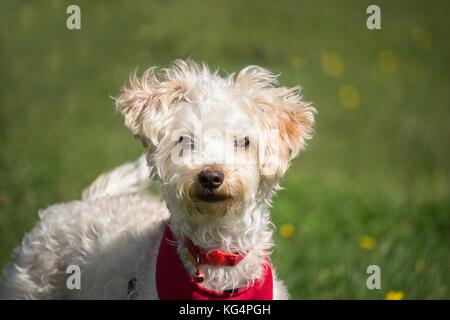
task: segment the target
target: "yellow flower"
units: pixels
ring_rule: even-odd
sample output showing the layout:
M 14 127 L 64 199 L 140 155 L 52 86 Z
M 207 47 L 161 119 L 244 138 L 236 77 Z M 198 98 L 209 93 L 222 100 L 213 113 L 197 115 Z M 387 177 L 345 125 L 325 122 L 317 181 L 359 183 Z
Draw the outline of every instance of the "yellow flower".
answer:
M 376 239 L 375 238 L 371 236 L 366 235 L 360 238 L 359 246 L 363 249 L 367 250 L 371 250 L 375 247 L 376 241 Z
M 398 66 L 398 62 L 397 57 L 391 50 L 384 50 L 380 52 L 379 53 L 377 58 L 378 62 L 378 65 L 381 71 L 385 73 L 392 73 L 396 71 Z
M 325 73 L 334 76 L 340 76 L 343 74 L 344 70 L 344 64 L 343 60 L 340 55 L 334 52 L 327 52 L 321 55 L 321 64 L 323 69 Z
M 297 57 L 293 57 L 291 61 L 291 65 L 293 69 L 297 69 L 298 70 L 303 68 L 307 61 L 307 59 L 305 57 L 301 56 L 295 56 Z
M 295 231 L 295 229 L 293 225 L 291 224 L 282 224 L 280 227 L 280 233 L 281 237 L 286 238 L 290 238 L 294 235 Z
M 350 85 L 343 85 L 339 90 L 339 94 L 338 92 L 340 102 L 342 106 L 349 109 L 352 109 L 357 108 L 360 102 L 360 96 L 356 88 Z
M 404 296 L 404 292 L 400 291 L 389 291 L 386 295 L 385 299 L 388 300 L 403 300 L 405 295 Z
M 411 29 L 411 35 L 412 41 L 415 47 L 421 50 L 426 51 L 430 50 L 432 45 L 432 39 L 431 35 L 428 31 L 421 27 L 416 26 Z

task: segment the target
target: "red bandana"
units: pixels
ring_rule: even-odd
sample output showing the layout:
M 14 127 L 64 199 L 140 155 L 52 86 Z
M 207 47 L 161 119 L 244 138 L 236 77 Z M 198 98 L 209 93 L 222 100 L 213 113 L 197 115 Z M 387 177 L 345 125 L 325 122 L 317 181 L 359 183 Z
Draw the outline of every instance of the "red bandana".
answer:
M 156 263 L 156 283 L 159 299 L 164 300 L 218 300 L 222 299 L 231 300 L 273 300 L 273 283 L 272 272 L 270 264 L 264 264 L 265 272 L 264 279 L 232 291 L 216 291 L 205 288 L 199 283 L 193 280 L 192 276 L 188 274 L 178 255 L 176 246 L 174 243 L 175 239 L 169 227 L 167 225 L 162 237 Z

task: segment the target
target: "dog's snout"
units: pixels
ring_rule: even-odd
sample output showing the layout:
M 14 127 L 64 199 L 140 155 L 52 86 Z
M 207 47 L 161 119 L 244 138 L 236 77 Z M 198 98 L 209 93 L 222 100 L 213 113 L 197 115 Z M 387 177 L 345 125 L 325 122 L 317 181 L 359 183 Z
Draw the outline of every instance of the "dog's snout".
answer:
M 198 180 L 201 186 L 207 189 L 211 190 L 216 189 L 223 183 L 224 179 L 224 174 L 222 171 L 215 169 L 206 169 L 201 171 L 198 175 Z

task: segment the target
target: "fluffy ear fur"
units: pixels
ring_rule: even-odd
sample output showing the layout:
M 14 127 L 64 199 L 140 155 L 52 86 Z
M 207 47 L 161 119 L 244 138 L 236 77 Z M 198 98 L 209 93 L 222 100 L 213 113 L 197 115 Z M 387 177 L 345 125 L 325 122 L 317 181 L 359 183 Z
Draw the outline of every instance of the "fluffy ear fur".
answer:
M 136 72 L 130 76 L 128 83 L 122 88 L 120 95 L 116 99 L 116 109 L 122 114 L 126 126 L 131 130 L 133 134 L 139 137 L 143 136 L 143 120 L 145 115 L 152 109 L 156 112 L 160 111 L 161 107 L 160 102 L 154 99 L 159 86 L 159 82 L 155 74 L 155 67 L 153 67 L 144 72 L 144 74 L 140 77 L 136 76 Z
M 145 146 L 152 145 L 156 145 L 160 140 L 164 133 L 162 129 L 165 128 L 170 120 L 170 114 L 169 110 L 172 104 L 185 98 L 187 90 L 187 82 L 186 75 L 194 68 L 198 67 L 189 62 L 179 60 L 174 63 L 172 67 L 167 69 L 163 69 L 158 74 L 155 66 L 145 71 L 140 78 L 135 73 L 131 75 L 129 81 L 122 89 L 120 95 L 116 99 L 116 109 L 122 114 L 125 124 L 132 132 L 136 136 L 141 139 Z
M 314 116 L 316 110 L 311 103 L 306 102 L 302 99 L 300 87 L 286 88 L 288 87 L 278 87 L 277 76 L 262 68 L 255 66 L 249 66 L 241 71 L 236 78 L 236 83 L 243 87 L 251 96 L 254 112 L 259 120 L 262 139 L 259 144 L 260 148 L 259 157 L 261 174 L 265 176 L 277 178 L 283 176 L 289 165 L 291 160 L 295 158 L 306 145 L 306 141 L 312 137 L 313 133 Z

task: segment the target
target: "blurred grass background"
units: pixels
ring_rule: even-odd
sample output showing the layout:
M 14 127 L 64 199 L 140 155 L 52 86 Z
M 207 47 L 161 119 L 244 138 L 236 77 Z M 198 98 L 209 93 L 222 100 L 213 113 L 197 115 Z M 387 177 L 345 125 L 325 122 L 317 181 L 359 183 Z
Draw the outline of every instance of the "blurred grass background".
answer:
M 124 127 L 121 119 L 114 111 L 111 99 L 135 68 L 141 71 L 152 65 L 165 66 L 176 58 L 191 57 L 227 71 L 235 71 L 249 64 L 259 64 L 281 74 L 281 83 L 288 85 L 302 84 L 306 100 L 314 101 L 319 111 L 315 137 L 308 148 L 293 165 L 283 182 L 285 188 L 274 201 L 273 218 L 278 228 L 273 260 L 294 299 L 326 298 L 375 299 L 391 298 L 420 299 L 449 298 L 450 234 L 449 152 L 450 122 L 450 44 L 448 40 L 450 1 L 376 1 L 382 12 L 382 31 L 371 31 L 366 28 L 366 8 L 372 1 L 107 1 L 2 1 L 0 13 L 0 80 L 0 268 L 6 264 L 13 248 L 37 221 L 37 210 L 51 204 L 79 198 L 81 190 L 101 172 L 138 157 L 142 148 Z M 380 265 L 382 275 L 382 290 L 367 290 L 366 285 L 366 267 L 371 264 Z M 66 30 L 67 6 L 76 2 L 81 8 L 82 30 Z

